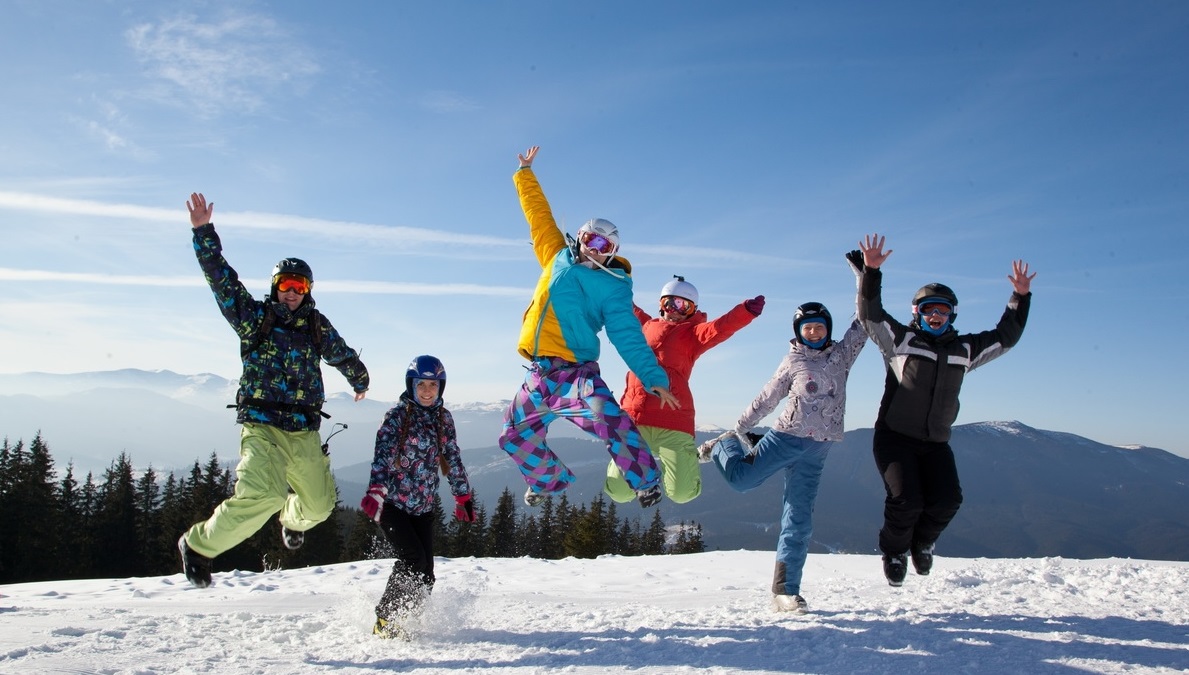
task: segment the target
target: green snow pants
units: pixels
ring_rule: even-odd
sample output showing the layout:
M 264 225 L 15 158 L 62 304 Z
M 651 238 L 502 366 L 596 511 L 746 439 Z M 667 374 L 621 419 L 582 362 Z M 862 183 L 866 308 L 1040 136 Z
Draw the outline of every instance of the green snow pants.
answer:
M 315 431 L 287 432 L 272 426 L 244 422 L 241 433 L 240 461 L 236 469 L 237 479 L 232 496 L 220 504 L 208 520 L 194 524 L 185 535 L 188 546 L 201 555 L 213 558 L 237 545 L 254 534 L 279 510 L 281 524 L 291 531 L 306 531 L 327 519 L 332 512 L 337 498 L 335 482 L 329 468 L 329 457 L 322 453 L 319 433 Z
M 679 431 L 649 426 L 639 426 L 638 430 L 652 452 L 658 459 L 661 466 L 663 487 L 668 498 L 676 503 L 686 503 L 700 495 L 702 490 L 701 472 L 693 436 Z M 625 503 L 636 499 L 636 494 L 629 486 L 618 467 L 612 462 L 608 465 L 604 491 L 614 502 Z

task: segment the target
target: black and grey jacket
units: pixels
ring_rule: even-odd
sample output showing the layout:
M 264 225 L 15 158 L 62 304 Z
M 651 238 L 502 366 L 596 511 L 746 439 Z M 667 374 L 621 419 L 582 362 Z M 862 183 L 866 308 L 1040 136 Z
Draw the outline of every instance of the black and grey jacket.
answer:
M 965 374 L 1004 354 L 1019 341 L 1024 329 L 1030 306 L 1031 293 L 1023 295 L 1013 292 L 1005 310 L 995 329 L 971 334 L 959 334 L 951 327 L 938 337 L 913 327 L 900 324 L 885 311 L 881 298 L 882 271 L 866 268 L 858 272 L 857 316 L 865 331 L 881 352 L 887 369 L 885 388 L 875 427 L 890 430 L 922 441 L 947 442 L 959 410 L 959 394 Z

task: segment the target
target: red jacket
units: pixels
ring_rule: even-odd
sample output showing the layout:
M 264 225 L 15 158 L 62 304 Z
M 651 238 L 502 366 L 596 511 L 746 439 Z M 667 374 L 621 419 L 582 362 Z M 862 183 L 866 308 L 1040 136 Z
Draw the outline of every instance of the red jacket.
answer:
M 642 326 L 644 336 L 669 378 L 669 391 L 682 403 L 679 409 L 661 408 L 659 397 L 647 391 L 638 377 L 629 371 L 626 377 L 626 386 L 620 405 L 638 426 L 651 426 L 683 432 L 693 435 L 695 430 L 695 408 L 689 381 L 695 361 L 705 352 L 726 340 L 756 317 L 741 303 L 716 320 L 708 322 L 706 314 L 699 311 L 683 322 L 672 322 L 652 317 L 637 306 L 634 311 Z

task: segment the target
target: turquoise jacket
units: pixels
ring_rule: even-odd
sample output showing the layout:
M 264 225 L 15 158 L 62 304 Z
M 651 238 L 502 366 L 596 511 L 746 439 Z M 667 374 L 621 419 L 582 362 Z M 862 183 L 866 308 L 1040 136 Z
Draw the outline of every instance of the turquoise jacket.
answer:
M 644 337 L 639 320 L 635 316 L 629 262 L 617 257 L 604 269 L 586 267 L 578 263 L 574 252 L 556 223 L 538 182 L 531 169 L 516 171 L 514 180 L 530 230 L 535 254 L 542 269 L 531 303 L 524 315 L 518 349 L 525 358 L 556 357 L 576 363 L 598 362 L 601 346 L 598 333 L 605 328 L 608 338 L 629 368 L 643 383 L 646 389 L 656 386 L 669 388 L 669 379 Z

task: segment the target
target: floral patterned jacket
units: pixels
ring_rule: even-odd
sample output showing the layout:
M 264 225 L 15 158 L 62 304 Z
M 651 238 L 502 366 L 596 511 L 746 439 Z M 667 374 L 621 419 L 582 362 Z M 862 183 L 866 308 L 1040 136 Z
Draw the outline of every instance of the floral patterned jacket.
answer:
M 418 405 L 406 391 L 395 406 L 388 411 L 377 433 L 374 459 L 371 467 L 370 484 L 387 488 L 386 503 L 397 507 L 412 515 L 423 515 L 432 511 L 435 497 L 439 487 L 439 466 L 445 475 L 454 496 L 469 494 L 471 489 L 458 444 L 453 418 L 440 399 L 431 408 Z

